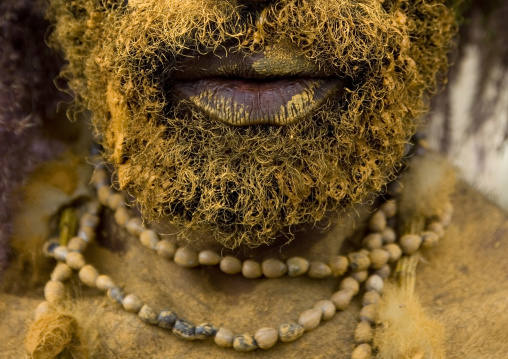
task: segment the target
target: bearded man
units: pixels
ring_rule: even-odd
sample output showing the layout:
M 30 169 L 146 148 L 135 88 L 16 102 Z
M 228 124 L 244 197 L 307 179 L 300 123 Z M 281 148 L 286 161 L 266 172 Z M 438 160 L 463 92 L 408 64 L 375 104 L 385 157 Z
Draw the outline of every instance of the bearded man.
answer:
M 423 156 L 426 143 L 414 135 L 415 149 L 408 145 L 447 66 L 447 54 L 456 26 L 451 4 L 444 1 L 215 0 L 79 1 L 50 0 L 48 17 L 54 24 L 48 41 L 69 61 L 60 71 L 76 101 L 73 116 L 90 109 L 96 142 L 100 143 L 105 165 L 94 152 L 89 160 L 97 165 L 89 187 L 89 167 L 79 158 L 91 141 L 81 132 L 70 153 L 37 169 L 27 183 L 15 216 L 12 245 L 18 252 L 5 277 L 6 325 L 17 328 L 6 341 L 17 347 L 25 330 L 19 323 L 36 312 L 36 319 L 26 334 L 25 351 L 32 358 L 232 357 L 315 358 L 436 358 L 461 357 L 464 351 L 479 356 L 487 339 L 492 358 L 504 354 L 504 318 L 507 263 L 502 254 L 506 215 L 462 183 L 451 201 L 454 184 L 452 170 L 435 155 Z M 424 312 L 415 292 L 415 268 L 422 255 L 430 264 L 418 271 L 417 292 L 430 315 Z M 35 270 L 33 283 L 17 283 L 23 266 Z M 398 284 L 384 285 L 392 271 Z M 41 258 L 41 244 L 52 259 Z M 42 305 L 40 280 L 46 281 Z M 487 258 L 490 262 L 487 273 L 481 273 Z M 462 310 L 475 304 L 470 315 Z M 451 223 L 451 203 L 456 209 Z M 480 318 L 489 318 L 489 329 Z

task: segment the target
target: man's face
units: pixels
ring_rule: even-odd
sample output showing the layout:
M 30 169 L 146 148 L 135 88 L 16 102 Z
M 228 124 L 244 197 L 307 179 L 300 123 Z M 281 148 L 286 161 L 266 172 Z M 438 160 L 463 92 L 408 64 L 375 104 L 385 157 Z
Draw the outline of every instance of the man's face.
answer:
M 64 16 L 65 1 L 53 0 L 54 14 L 59 26 L 53 35 L 67 53 L 71 63 L 66 75 L 83 103 L 94 112 L 94 122 L 108 159 L 116 166 L 120 187 L 135 196 L 145 217 L 152 220 L 168 219 L 184 229 L 212 232 L 221 243 L 231 247 L 244 243 L 253 246 L 268 242 L 282 232 L 290 232 L 292 227 L 321 220 L 330 212 L 362 200 L 369 192 L 379 191 L 392 175 L 403 153 L 404 145 L 415 129 L 415 118 L 425 110 L 424 93 L 435 86 L 435 73 L 446 64 L 446 50 L 454 26 L 449 10 L 438 1 L 311 0 L 253 1 L 217 0 L 139 0 L 107 7 L 88 0 L 85 18 L 76 20 Z M 66 22 L 87 26 L 80 45 L 67 44 L 64 30 Z

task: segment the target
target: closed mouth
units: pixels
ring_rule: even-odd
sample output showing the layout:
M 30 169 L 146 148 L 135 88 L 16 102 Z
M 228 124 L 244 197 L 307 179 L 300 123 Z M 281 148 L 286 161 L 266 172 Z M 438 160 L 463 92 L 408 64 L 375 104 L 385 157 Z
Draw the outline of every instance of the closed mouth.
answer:
M 221 55 L 215 53 L 182 61 L 172 75 L 173 82 L 170 91 L 176 102 L 187 101 L 194 109 L 202 112 L 211 118 L 233 126 L 266 125 L 287 125 L 293 123 L 317 110 L 330 96 L 345 86 L 345 79 L 336 76 L 330 71 L 324 70 L 305 59 L 290 57 L 273 57 L 257 54 L 247 56 L 238 53 Z

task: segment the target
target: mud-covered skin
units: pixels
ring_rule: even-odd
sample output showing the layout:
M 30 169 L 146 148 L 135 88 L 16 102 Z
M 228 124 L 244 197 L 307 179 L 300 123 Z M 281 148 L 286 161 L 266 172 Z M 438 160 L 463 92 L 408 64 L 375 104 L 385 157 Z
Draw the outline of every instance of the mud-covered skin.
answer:
M 362 200 L 368 193 L 379 191 L 392 175 L 403 153 L 404 145 L 416 127 L 416 119 L 426 110 L 427 91 L 435 89 L 437 72 L 447 67 L 446 55 L 454 28 L 454 20 L 450 10 L 440 1 L 347 1 L 343 2 L 284 0 L 250 8 L 233 1 L 143 1 L 129 4 L 84 0 L 72 2 L 52 0 L 50 16 L 56 23 L 51 42 L 63 50 L 70 64 L 62 73 L 77 96 L 77 102 L 93 111 L 96 130 L 107 159 L 116 166 L 119 186 L 134 196 L 146 220 L 170 220 L 185 232 L 211 232 L 218 241 L 230 248 L 244 243 L 253 246 L 269 242 L 281 233 L 290 233 L 296 225 L 317 223 L 329 212 Z M 170 92 L 175 65 L 181 57 L 212 53 L 222 48 L 247 55 L 289 43 L 291 57 L 303 57 L 317 66 L 333 70 L 335 75 L 348 79 L 346 86 L 302 119 L 283 127 L 262 125 L 239 128 L 214 120 L 185 101 L 174 103 Z

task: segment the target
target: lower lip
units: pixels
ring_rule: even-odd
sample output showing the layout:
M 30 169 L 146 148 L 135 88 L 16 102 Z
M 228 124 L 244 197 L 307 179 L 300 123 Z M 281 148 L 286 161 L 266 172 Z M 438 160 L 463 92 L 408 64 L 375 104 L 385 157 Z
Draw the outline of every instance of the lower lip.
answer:
M 180 101 L 189 101 L 193 107 L 214 119 L 235 126 L 244 126 L 261 124 L 274 125 L 289 125 L 310 114 L 320 107 L 326 99 L 340 88 L 342 81 L 336 78 L 329 79 L 309 78 L 253 80 L 249 80 L 230 78 L 207 78 L 199 80 L 182 82 L 176 82 L 172 87 L 171 93 Z

